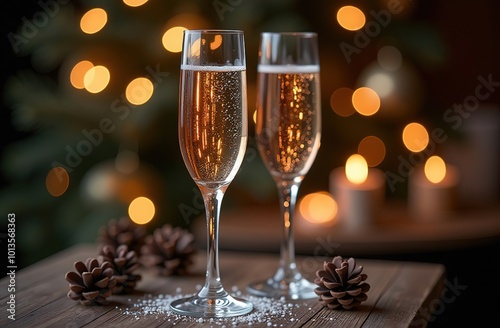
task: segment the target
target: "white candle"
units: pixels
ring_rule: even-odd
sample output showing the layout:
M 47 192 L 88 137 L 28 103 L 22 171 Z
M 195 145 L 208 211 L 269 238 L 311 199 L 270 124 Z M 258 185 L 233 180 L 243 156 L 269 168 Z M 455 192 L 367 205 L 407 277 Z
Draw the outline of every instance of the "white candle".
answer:
M 438 156 L 431 156 L 426 162 L 424 166 L 417 167 L 414 173 L 409 177 L 408 190 L 408 206 L 409 214 L 412 218 L 424 221 L 446 219 L 450 217 L 456 207 L 456 201 L 458 189 L 459 175 L 458 169 L 455 166 L 447 164 Z
M 345 168 L 341 167 L 333 170 L 330 174 L 330 191 L 338 203 L 338 218 L 339 224 L 348 229 L 358 229 L 369 226 L 375 223 L 379 214 L 385 198 L 385 182 L 384 175 L 380 170 L 373 168 L 368 168 L 366 162 L 362 156 L 357 154 L 352 156 L 347 160 Z

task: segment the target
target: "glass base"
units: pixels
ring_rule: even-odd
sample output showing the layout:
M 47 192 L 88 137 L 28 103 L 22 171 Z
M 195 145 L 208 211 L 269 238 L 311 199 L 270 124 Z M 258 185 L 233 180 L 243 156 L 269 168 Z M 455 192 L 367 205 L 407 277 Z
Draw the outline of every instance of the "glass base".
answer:
M 317 295 L 314 291 L 317 285 L 301 277 L 300 277 L 291 281 L 281 280 L 277 280 L 274 278 L 270 278 L 265 281 L 256 282 L 251 284 L 247 287 L 248 292 L 256 296 L 278 298 L 284 296 L 285 298 L 297 300 L 300 299 L 309 299 L 317 297 Z
M 174 313 L 183 315 L 196 317 L 217 318 L 231 317 L 248 314 L 253 310 L 253 304 L 246 300 L 240 298 L 236 298 L 229 295 L 215 298 L 200 297 L 198 294 L 193 296 L 176 300 L 170 303 L 170 308 Z

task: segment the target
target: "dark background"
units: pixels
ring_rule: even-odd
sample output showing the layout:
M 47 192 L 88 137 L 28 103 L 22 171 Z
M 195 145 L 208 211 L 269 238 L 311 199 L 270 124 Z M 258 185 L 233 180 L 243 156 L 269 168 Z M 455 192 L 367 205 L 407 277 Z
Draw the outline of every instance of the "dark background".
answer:
M 299 28 L 319 32 L 322 61 L 322 85 L 324 116 L 324 130 L 320 154 L 302 187 L 301 194 L 328 188 L 327 174 L 333 167 L 342 165 L 347 155 L 353 152 L 358 135 L 351 130 L 386 131 L 388 140 L 403 122 L 376 120 L 368 123 L 357 117 L 341 119 L 328 106 L 329 95 L 336 89 L 343 86 L 353 87 L 359 74 L 376 56 L 377 48 L 389 40 L 395 40 L 403 55 L 413 66 L 422 82 L 424 96 L 416 100 L 421 101 L 419 111 L 408 115 L 404 120 L 417 119 L 426 123 L 431 128 L 439 125 L 444 111 L 473 93 L 477 84 L 477 77 L 492 74 L 494 81 L 500 81 L 500 48 L 497 43 L 500 32 L 500 2 L 492 0 L 462 1 L 401 1 L 406 11 L 394 17 L 392 23 L 358 55 L 353 56 L 353 62 L 347 65 L 338 46 L 340 41 L 352 42 L 352 33 L 344 31 L 334 22 L 334 9 L 346 4 L 357 5 L 366 12 L 387 8 L 384 1 L 317 1 L 305 3 L 297 1 L 277 1 L 272 4 L 249 7 L 257 11 L 246 11 L 246 0 L 226 13 L 224 21 L 219 19 L 211 2 L 193 1 L 172 1 L 161 15 L 166 20 L 180 12 L 193 11 L 204 14 L 213 27 L 244 29 L 246 34 L 248 67 L 254 66 L 259 31 Z M 11 145 L 19 145 L 28 151 L 34 145 L 22 142 L 38 138 L 40 129 L 13 123 L 16 114 L 14 107 L 4 101 L 1 105 L 1 129 L 0 156 L 2 167 L 0 178 L 1 229 L 5 229 L 7 213 L 15 212 L 17 221 L 17 239 L 16 252 L 19 267 L 24 267 L 74 243 L 95 240 L 97 228 L 110 219 L 125 215 L 126 204 L 107 203 L 96 206 L 82 206 L 86 201 L 77 190 L 84 172 L 76 173 L 68 194 L 54 201 L 47 196 L 43 186 L 44 174 L 50 167 L 51 160 L 20 182 L 4 164 L 14 155 L 7 151 Z M 495 279 L 499 276 L 498 261 L 500 237 L 486 240 L 475 246 L 444 251 L 404 254 L 397 253 L 362 256 L 375 258 L 443 263 L 447 270 L 447 277 L 468 287 L 454 302 L 446 305 L 445 311 L 429 324 L 433 327 L 483 326 L 487 321 L 496 319 L 495 312 L 499 304 L 495 294 Z M 178 188 L 172 188 L 163 194 L 166 208 L 158 210 L 160 219 L 149 227 L 151 229 L 166 222 L 189 226 L 179 214 L 177 204 L 184 202 L 188 204 L 193 200 L 193 185 L 185 172 L 178 153 L 172 152 L 168 156 L 159 154 L 159 147 L 176 150 L 175 124 L 164 126 L 153 124 L 149 129 L 168 133 L 170 141 L 152 142 L 150 134 L 139 134 L 141 160 L 148 163 L 159 172 L 157 178 L 172 185 L 184 180 Z M 14 53 L 6 35 L 17 30 L 23 18 L 30 19 L 41 9 L 36 1 L 23 2 L 8 0 L 2 2 L 2 71 L 1 75 L 2 97 L 7 91 L 4 87 L 7 80 L 18 72 L 26 69 L 34 70 L 31 56 Z M 255 206 L 272 204 L 276 201 L 273 186 L 257 158 L 243 165 L 241 174 L 226 196 L 227 206 Z M 80 170 L 90 170 L 94 165 L 114 157 L 117 140 L 109 140 L 102 153 L 92 155 Z M 404 151 L 400 143 L 387 141 L 387 158 L 381 165 L 383 170 L 394 170 L 397 166 L 397 155 Z M 100 5 L 100 1 L 71 1 L 76 11 Z M 388 199 L 401 200 L 407 195 L 402 186 L 394 193 L 388 193 Z M 57 81 L 59 67 L 49 71 L 36 73 Z M 500 104 L 500 91 L 495 91 L 488 99 L 488 104 Z M 177 58 L 174 54 L 165 61 L 165 65 L 175 65 Z M 249 87 L 255 80 L 255 75 L 249 70 Z M 252 104 L 254 94 L 250 87 L 248 104 Z M 498 199 L 485 207 L 498 206 Z M 177 182 L 168 182 L 172 176 L 178 176 Z M 250 180 L 252 184 L 247 191 L 244 187 Z M 144 18 L 138 21 L 148 25 L 148 19 Z M 5 248 L 5 239 L 2 235 L 1 244 Z M 453 130 L 450 135 L 460 140 Z M 172 68 L 172 75 L 176 75 L 176 68 Z

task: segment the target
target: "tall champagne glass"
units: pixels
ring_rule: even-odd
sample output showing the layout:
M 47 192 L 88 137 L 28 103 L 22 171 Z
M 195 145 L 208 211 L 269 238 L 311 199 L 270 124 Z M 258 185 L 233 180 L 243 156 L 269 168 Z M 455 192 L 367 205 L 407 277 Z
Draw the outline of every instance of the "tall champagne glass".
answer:
M 225 290 L 222 284 L 219 269 L 218 246 L 219 214 L 224 194 L 240 167 L 246 150 L 248 131 L 247 123 L 246 66 L 243 31 L 229 30 L 188 30 L 184 32 L 181 67 L 178 128 L 180 148 L 184 162 L 192 178 L 201 191 L 206 211 L 207 229 L 207 257 L 206 280 L 203 288 L 193 296 L 173 301 L 170 305 L 171 310 L 175 313 L 198 317 L 228 317 L 246 314 L 253 310 L 253 305 L 249 301 L 231 296 Z
M 247 289 L 250 293 L 261 296 L 274 297 L 284 296 L 291 299 L 304 299 L 317 297 L 314 291 L 315 285 L 304 278 L 296 266 L 293 230 L 295 205 L 299 187 L 314 161 L 320 145 L 321 117 L 319 59 L 316 33 L 291 33 L 261 33 L 259 54 L 256 137 L 259 151 L 266 167 L 272 176 L 277 186 L 283 222 L 283 232 L 278 269 L 274 275 L 268 279 L 250 284 Z

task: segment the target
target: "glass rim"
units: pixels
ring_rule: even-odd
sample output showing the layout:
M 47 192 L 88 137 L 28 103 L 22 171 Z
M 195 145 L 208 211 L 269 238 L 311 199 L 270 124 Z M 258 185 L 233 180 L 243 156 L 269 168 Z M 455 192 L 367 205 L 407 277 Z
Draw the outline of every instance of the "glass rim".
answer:
M 190 33 L 209 34 L 244 34 L 243 30 L 231 29 L 195 29 L 189 30 L 191 29 L 187 29 L 182 32 L 185 34 Z
M 317 37 L 317 32 L 307 31 L 302 32 L 294 31 L 296 32 L 290 31 L 286 31 L 288 32 L 261 32 L 261 36 L 289 36 L 308 37 Z

